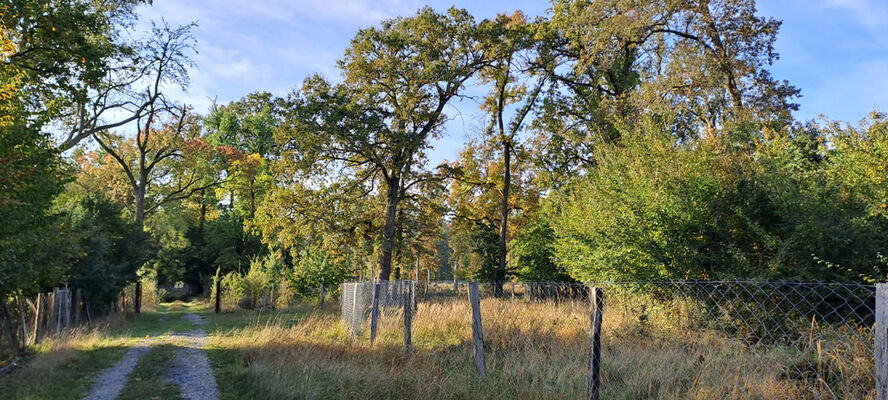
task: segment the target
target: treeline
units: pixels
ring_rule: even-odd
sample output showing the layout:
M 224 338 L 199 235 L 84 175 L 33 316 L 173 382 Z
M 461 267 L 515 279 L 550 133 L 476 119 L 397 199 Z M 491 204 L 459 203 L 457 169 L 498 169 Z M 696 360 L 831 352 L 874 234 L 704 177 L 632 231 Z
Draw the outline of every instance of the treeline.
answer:
M 259 91 L 201 114 L 165 95 L 171 87 L 186 86 L 195 42 L 188 26 L 174 28 L 162 23 L 134 41 L 137 2 L 21 1 L 3 7 L 2 120 L 0 295 L 31 293 L 64 283 L 107 297 L 140 277 L 206 288 L 213 276 L 227 276 L 228 286 L 243 282 L 251 269 L 304 295 L 350 278 L 454 277 L 487 281 L 773 278 L 852 281 L 881 280 L 888 271 L 885 260 L 888 118 L 876 112 L 856 126 L 830 121 L 797 121 L 792 116 L 799 90 L 769 73 L 780 21 L 758 15 L 753 0 L 696 2 L 554 1 L 549 15 L 532 19 L 513 11 L 480 22 L 463 10 L 436 11 L 429 8 L 358 31 L 338 65 L 343 76 L 335 82 L 313 75 L 285 98 Z M 448 134 L 445 122 L 458 99 L 479 103 L 484 120 L 454 160 L 431 166 L 428 158 L 435 139 Z

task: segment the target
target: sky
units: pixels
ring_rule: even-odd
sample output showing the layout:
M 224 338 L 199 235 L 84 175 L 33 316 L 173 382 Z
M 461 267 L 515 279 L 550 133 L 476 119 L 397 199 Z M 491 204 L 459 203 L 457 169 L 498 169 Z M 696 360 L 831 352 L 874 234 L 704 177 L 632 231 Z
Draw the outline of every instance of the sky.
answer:
M 428 5 L 439 11 L 454 6 L 468 10 L 477 20 L 494 17 L 498 13 L 521 10 L 528 16 L 544 15 L 550 6 L 549 1 L 327 0 L 318 1 L 256 0 L 154 0 L 152 6 L 141 9 L 142 27 L 146 30 L 148 21 L 164 19 L 172 25 L 198 22 L 194 32 L 197 42 L 196 67 L 190 71 L 191 83 L 187 91 L 175 96 L 204 113 L 213 102 L 224 104 L 256 91 L 267 91 L 282 97 L 299 86 L 306 77 L 317 74 L 334 81 L 340 77 L 336 64 L 358 29 L 376 25 L 383 19 L 414 14 L 421 6 Z M 872 110 L 888 111 L 888 0 L 761 0 L 757 3 L 759 14 L 784 21 L 775 46 L 781 58 L 770 68 L 774 77 L 787 80 L 801 90 L 800 109 L 795 115 L 800 121 L 822 117 L 856 124 Z M 464 100 L 453 104 L 446 110 L 449 117 L 443 137 L 435 141 L 429 159 L 432 165 L 445 160 L 453 160 L 464 143 L 479 130 L 481 118 L 476 101 Z

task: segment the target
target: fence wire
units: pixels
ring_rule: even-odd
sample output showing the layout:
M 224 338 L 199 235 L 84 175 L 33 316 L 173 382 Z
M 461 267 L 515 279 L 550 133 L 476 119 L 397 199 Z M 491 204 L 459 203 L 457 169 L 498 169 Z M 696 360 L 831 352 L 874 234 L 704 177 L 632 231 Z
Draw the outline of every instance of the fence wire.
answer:
M 601 398 L 639 398 L 684 399 L 690 398 L 857 399 L 875 398 L 874 351 L 875 287 L 871 285 L 812 282 L 730 281 L 597 282 L 593 283 L 530 282 L 481 283 L 480 303 L 487 368 L 507 380 L 531 386 L 536 391 L 571 398 L 585 396 L 589 362 L 590 286 L 599 287 L 605 295 L 601 345 Z M 459 351 L 471 358 L 472 325 L 467 281 L 420 281 L 416 284 L 416 312 L 413 318 L 413 340 L 420 351 Z M 347 331 L 357 342 L 364 342 L 372 301 L 373 283 L 344 283 L 342 293 L 342 318 Z M 404 283 L 392 282 L 382 293 L 381 308 L 396 309 L 405 302 L 397 297 Z M 403 323 L 381 323 L 384 337 L 398 337 L 397 330 L 404 330 Z

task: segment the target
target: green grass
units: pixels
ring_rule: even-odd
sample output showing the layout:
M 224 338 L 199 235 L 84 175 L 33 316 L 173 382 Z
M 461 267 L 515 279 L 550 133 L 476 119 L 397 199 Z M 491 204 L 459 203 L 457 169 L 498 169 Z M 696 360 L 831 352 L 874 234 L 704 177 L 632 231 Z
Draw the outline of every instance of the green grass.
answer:
M 123 354 L 126 346 L 105 341 L 87 348 L 73 349 L 60 349 L 30 356 L 24 367 L 0 379 L 0 392 L 3 398 L 10 399 L 81 399 L 88 393 L 98 372 L 113 365 Z

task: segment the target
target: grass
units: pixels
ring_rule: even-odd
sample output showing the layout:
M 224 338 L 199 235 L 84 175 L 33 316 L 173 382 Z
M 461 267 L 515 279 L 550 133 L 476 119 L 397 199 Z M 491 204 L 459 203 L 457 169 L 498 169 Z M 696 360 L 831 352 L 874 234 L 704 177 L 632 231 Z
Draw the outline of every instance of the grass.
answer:
M 588 355 L 588 305 L 582 301 L 557 304 L 491 299 L 482 299 L 488 378 L 478 378 L 472 359 L 470 310 L 464 298 L 420 303 L 413 325 L 414 358 L 408 359 L 403 348 L 403 321 L 400 312 L 383 312 L 376 346 L 370 347 L 367 329 L 354 342 L 345 333 L 334 301 L 322 310 L 307 304 L 285 311 L 213 314 L 204 303 L 162 303 L 154 313 L 46 345 L 28 361 L 27 366 L 0 380 L 0 393 L 11 393 L 10 398 L 83 398 L 96 374 L 118 359 L 124 346 L 145 337 L 195 328 L 180 316 L 188 311 L 206 316 L 209 339 L 208 352 L 223 399 L 361 399 L 368 398 L 391 399 L 556 399 L 584 397 Z M 647 309 L 641 319 L 636 305 L 611 299 L 604 313 L 602 377 L 604 399 L 721 399 L 874 398 L 870 347 L 851 332 L 834 329 L 831 340 L 805 347 L 773 346 L 752 347 L 718 332 L 697 329 L 674 317 L 680 310 Z M 138 365 L 121 398 L 143 398 L 147 392 L 159 399 L 177 398 L 178 390 L 162 379 L 175 347 L 159 344 Z
M 173 344 L 161 344 L 152 346 L 152 350 L 140 359 L 133 372 L 129 375 L 127 383 L 117 399 L 126 400 L 149 399 L 154 400 L 174 400 L 180 398 L 179 388 L 174 384 L 167 382 L 164 378 L 166 372 L 170 366 L 178 347 Z

